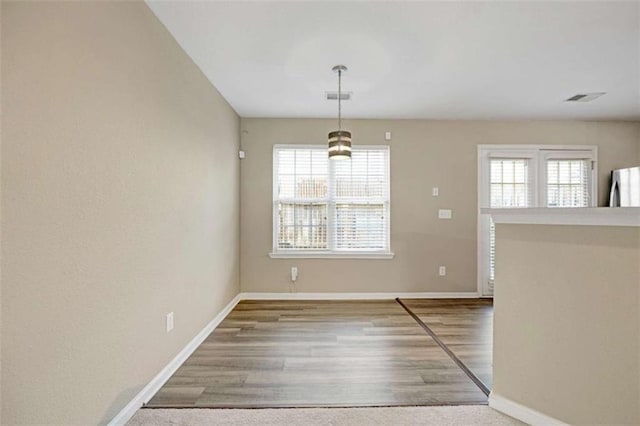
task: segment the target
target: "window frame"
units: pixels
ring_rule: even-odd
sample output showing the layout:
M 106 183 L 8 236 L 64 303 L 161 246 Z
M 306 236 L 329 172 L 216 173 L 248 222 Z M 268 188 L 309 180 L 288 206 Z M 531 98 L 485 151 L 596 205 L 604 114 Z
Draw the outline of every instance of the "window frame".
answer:
M 493 297 L 493 289 L 489 287 L 489 260 L 490 244 L 489 231 L 490 225 L 489 214 L 483 214 L 481 210 L 490 207 L 490 182 L 489 163 L 491 158 L 528 158 L 529 182 L 531 194 L 531 206 L 522 208 L 537 208 L 542 207 L 555 209 L 564 207 L 547 207 L 547 160 L 560 159 L 590 159 L 592 167 L 589 179 L 590 189 L 589 207 L 597 206 L 598 182 L 598 147 L 594 145 L 553 145 L 549 144 L 529 145 L 504 145 L 494 144 L 488 145 L 482 144 L 477 147 L 478 156 L 477 171 L 477 196 L 478 201 L 477 224 L 477 289 L 479 297 Z
M 327 196 L 323 198 L 322 203 L 327 202 L 327 242 L 328 248 L 324 250 L 300 249 L 284 249 L 278 247 L 279 216 L 277 209 L 279 203 L 278 194 L 278 151 L 285 149 L 317 149 L 326 150 L 326 145 L 312 144 L 274 144 L 272 155 L 272 246 L 269 258 L 306 258 L 311 259 L 315 258 L 334 259 L 391 259 L 395 256 L 391 249 L 391 181 L 390 167 L 391 161 L 391 150 L 389 145 L 358 145 L 351 147 L 354 152 L 362 150 L 386 150 L 387 161 L 386 166 L 386 195 L 383 200 L 386 212 L 385 223 L 386 233 L 385 237 L 386 247 L 382 249 L 342 250 L 335 250 L 335 225 L 333 217 L 336 205 L 345 200 L 337 200 L 333 192 L 334 183 L 332 181 L 336 161 L 352 161 L 350 160 L 338 160 L 330 161 L 327 156 L 328 166 L 328 181 Z
M 565 207 L 548 207 L 548 175 L 547 162 L 550 160 L 586 160 L 591 161 L 591 172 L 587 179 L 590 186 L 589 195 L 589 207 L 597 207 L 597 146 L 592 149 L 574 150 L 541 150 L 540 157 L 540 168 L 541 178 L 538 198 L 540 201 L 540 207 L 551 208 L 567 208 Z

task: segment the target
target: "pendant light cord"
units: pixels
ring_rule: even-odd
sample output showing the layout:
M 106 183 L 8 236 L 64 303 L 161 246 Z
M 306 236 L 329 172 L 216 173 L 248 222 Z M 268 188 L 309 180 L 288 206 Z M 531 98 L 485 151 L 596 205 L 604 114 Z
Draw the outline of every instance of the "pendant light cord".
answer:
M 340 133 L 341 129 L 341 76 L 342 70 L 338 70 L 339 82 L 338 101 L 338 109 L 339 115 L 338 113 L 339 122 L 338 129 Z M 340 140 L 340 135 L 339 133 L 338 139 Z

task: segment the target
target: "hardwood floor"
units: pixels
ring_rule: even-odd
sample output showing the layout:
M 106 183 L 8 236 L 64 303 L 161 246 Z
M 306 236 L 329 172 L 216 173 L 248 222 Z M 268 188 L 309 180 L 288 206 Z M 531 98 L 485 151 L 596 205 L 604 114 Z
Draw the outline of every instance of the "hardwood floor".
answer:
M 492 299 L 402 299 L 403 303 L 427 325 L 438 337 L 484 384 L 487 388 L 492 389 L 492 357 L 493 303 Z
M 244 301 L 239 304 L 148 403 L 146 407 L 274 407 L 487 404 L 486 396 L 437 344 L 396 301 Z M 417 308 L 428 321 L 461 325 L 456 334 L 448 329 L 450 340 L 455 346 L 457 339 L 481 340 L 467 335 L 473 328 L 466 322 L 474 320 L 468 313 L 469 307 L 460 309 L 461 318 L 445 320 L 443 315 L 432 317 L 426 314 L 429 307 L 412 300 L 408 303 Z M 469 347 L 457 349 L 467 356 Z M 439 312 L 444 308 L 439 305 L 434 308 Z

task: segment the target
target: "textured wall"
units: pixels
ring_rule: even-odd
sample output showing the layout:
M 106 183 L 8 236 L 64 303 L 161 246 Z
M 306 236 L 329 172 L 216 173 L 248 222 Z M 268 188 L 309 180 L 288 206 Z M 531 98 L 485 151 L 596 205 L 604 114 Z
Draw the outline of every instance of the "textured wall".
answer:
M 238 162 L 239 118 L 142 2 L 3 2 L 2 25 L 2 344 L 2 424 L 22 423 L 91 424 L 107 422 L 163 368 L 239 291 L 239 166 Z M 165 313 L 175 311 L 175 330 L 165 334 Z
M 640 228 L 627 227 L 507 225 L 498 224 L 496 234 L 497 263 L 496 267 L 494 335 L 494 393 L 570 424 L 640 424 L 640 345 L 638 339 L 640 332 L 640 270 L 637 262 L 640 257 Z
M 269 259 L 268 254 L 272 246 L 272 149 L 274 144 L 326 144 L 326 133 L 335 127 L 335 120 L 289 119 L 242 119 L 242 143 L 248 157 L 241 164 L 241 288 L 247 292 L 289 292 L 289 269 L 296 264 L 299 268 L 299 276 L 296 286 L 298 292 L 475 292 L 477 288 L 476 273 L 477 245 L 477 144 L 583 144 L 599 146 L 599 204 L 607 203 L 610 170 L 635 164 L 637 140 L 640 123 L 439 121 L 417 120 L 346 120 L 345 127 L 353 132 L 355 144 L 391 144 L 391 248 L 397 256 L 391 260 Z M 439 208 L 453 208 L 453 220 L 439 220 L 436 215 Z M 447 265 L 447 277 L 438 277 L 438 265 Z M 430 195 L 433 186 L 440 187 L 440 196 L 435 198 Z M 384 140 L 384 131 L 392 131 L 393 139 L 390 143 Z
M 637 158 L 636 165 L 640 165 L 640 126 L 637 132 Z

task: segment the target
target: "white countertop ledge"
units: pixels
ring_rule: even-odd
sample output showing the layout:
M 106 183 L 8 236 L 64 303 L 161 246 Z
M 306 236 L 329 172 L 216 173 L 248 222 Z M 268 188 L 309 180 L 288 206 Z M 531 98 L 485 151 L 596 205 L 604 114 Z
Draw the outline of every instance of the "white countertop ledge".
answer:
M 500 209 L 482 208 L 481 213 L 491 215 L 494 222 L 498 224 L 529 224 L 552 225 L 573 225 L 596 226 L 623 226 L 640 227 L 640 207 L 626 207 L 616 208 L 600 207 L 598 208 L 510 208 Z

